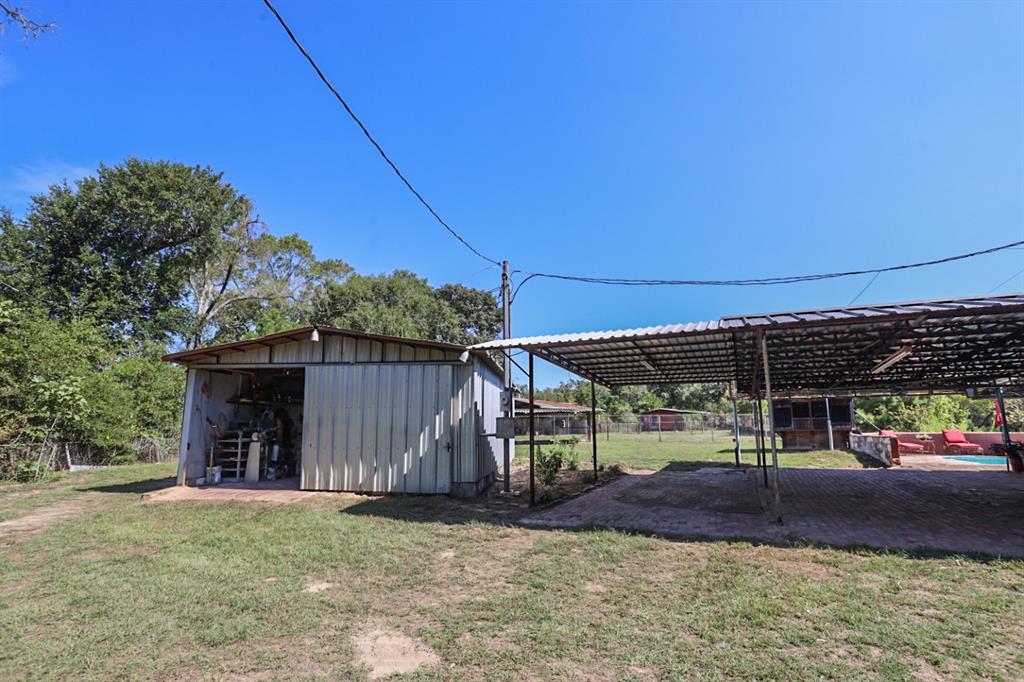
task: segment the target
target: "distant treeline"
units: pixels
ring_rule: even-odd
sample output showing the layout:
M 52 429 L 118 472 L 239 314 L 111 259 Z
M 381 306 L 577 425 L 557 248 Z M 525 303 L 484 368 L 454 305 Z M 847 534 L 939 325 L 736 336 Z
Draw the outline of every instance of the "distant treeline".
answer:
M 902 431 L 936 431 L 951 427 L 974 431 L 995 431 L 993 400 L 971 400 L 964 396 L 942 396 L 920 397 L 889 396 L 856 399 L 854 403 L 858 426 L 865 430 L 877 427 Z M 723 384 L 666 385 L 654 384 L 622 387 L 610 389 L 598 385 L 596 393 L 597 405 L 612 417 L 659 408 L 684 409 L 729 414 L 732 410 L 727 386 Z M 555 387 L 535 391 L 536 398 L 590 405 L 591 394 L 590 381 L 568 380 Z M 1024 400 L 1006 400 L 1008 422 L 1013 430 L 1024 430 Z M 745 413 L 751 410 L 750 402 L 739 401 L 739 410 Z

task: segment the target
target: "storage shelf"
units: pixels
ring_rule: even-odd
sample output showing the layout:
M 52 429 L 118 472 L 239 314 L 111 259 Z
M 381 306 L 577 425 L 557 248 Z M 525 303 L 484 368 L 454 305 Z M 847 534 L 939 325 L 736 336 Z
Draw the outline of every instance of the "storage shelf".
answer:
M 302 404 L 302 400 L 298 398 L 285 398 L 281 400 L 269 400 L 250 398 L 229 398 L 226 402 L 230 404 L 262 406 L 273 406 L 278 405 L 285 406 Z

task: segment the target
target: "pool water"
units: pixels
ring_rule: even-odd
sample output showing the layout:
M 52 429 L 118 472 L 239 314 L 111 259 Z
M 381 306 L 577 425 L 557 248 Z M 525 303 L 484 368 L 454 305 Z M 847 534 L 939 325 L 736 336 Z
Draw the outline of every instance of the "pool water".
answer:
M 955 456 L 943 456 L 944 459 L 956 460 L 961 461 L 978 464 L 1005 465 L 1006 461 L 1005 457 L 1001 456 L 964 455 L 957 455 Z

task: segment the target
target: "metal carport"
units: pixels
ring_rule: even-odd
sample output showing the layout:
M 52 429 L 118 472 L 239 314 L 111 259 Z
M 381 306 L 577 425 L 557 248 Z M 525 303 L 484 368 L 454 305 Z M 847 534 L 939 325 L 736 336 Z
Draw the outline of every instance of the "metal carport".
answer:
M 532 359 L 534 355 L 607 387 L 635 384 L 724 382 L 732 384 L 738 393 L 757 401 L 782 396 L 801 396 L 964 393 L 1001 395 L 1004 389 L 1018 389 L 1024 382 L 1024 293 L 853 306 L 725 317 L 711 321 L 622 330 L 503 339 L 476 345 L 473 350 L 526 350 L 530 355 L 530 389 L 533 393 Z M 773 478 L 778 512 L 778 466 L 772 412 L 769 408 Z M 533 492 L 531 432 L 531 499 Z M 759 459 L 765 447 L 759 443 Z

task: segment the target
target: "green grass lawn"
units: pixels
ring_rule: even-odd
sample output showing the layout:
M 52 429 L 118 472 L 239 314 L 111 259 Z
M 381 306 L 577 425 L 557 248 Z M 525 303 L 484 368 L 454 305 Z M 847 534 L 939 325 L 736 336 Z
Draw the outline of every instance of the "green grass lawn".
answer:
M 610 531 L 556 532 L 518 528 L 511 523 L 524 509 L 509 500 L 325 495 L 287 507 L 142 502 L 138 493 L 169 482 L 173 466 L 148 464 L 66 476 L 44 484 L 0 487 L 0 509 L 21 519 L 33 511 L 29 498 L 46 501 L 34 510 L 79 501 L 82 513 L 7 547 L 0 537 L 0 679 L 245 679 L 364 679 L 369 669 L 357 665 L 353 637 L 375 627 L 405 634 L 437 652 L 441 665 L 412 672 L 405 679 L 876 679 L 1019 679 L 1024 665 L 1020 642 L 1024 641 L 1024 562 L 958 557 L 924 557 L 860 550 L 757 546 L 741 542 L 676 542 Z M 669 453 L 633 460 L 644 464 L 676 461 Z M 721 453 L 699 452 L 699 460 Z
M 663 433 L 660 438 L 657 433 L 625 434 L 613 433 L 600 436 L 598 440 L 598 464 L 616 465 L 635 470 L 692 469 L 707 466 L 733 465 L 735 461 L 734 448 L 731 433 L 727 431 Z M 780 467 L 811 467 L 824 468 L 861 467 L 862 463 L 849 452 L 835 451 L 779 452 Z M 741 463 L 753 465 L 755 461 L 754 439 L 743 437 L 741 441 Z M 591 445 L 589 441 L 580 441 L 576 447 L 582 461 L 581 466 L 587 467 L 591 460 Z M 516 459 L 521 462 L 528 461 L 529 449 L 521 440 L 516 447 Z

